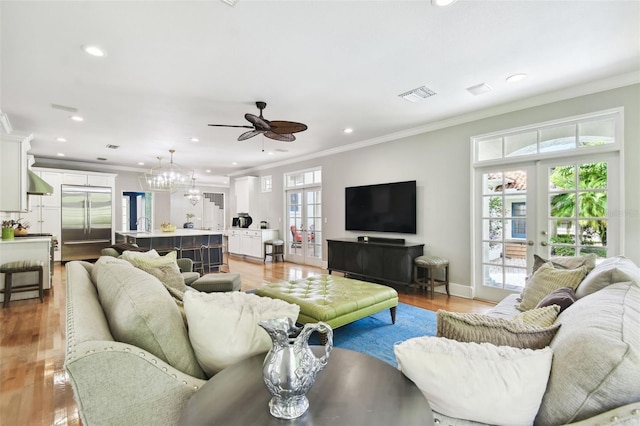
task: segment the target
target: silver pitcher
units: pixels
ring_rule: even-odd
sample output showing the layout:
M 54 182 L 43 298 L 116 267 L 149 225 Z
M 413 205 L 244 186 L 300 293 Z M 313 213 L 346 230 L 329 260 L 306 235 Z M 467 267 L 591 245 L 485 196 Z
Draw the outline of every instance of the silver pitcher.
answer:
M 333 346 L 333 338 L 331 326 L 322 322 L 305 324 L 303 328 L 296 327 L 290 318 L 279 318 L 259 322 L 260 326 L 267 331 L 272 340 L 273 344 L 263 363 L 263 375 L 266 386 L 273 396 L 269 402 L 270 412 L 274 417 L 285 419 L 293 419 L 301 416 L 307 411 L 309 404 L 306 394 L 314 382 L 317 374 L 326 365 Z M 325 353 L 320 359 L 314 355 L 308 344 L 309 336 L 315 331 L 327 334 L 327 342 L 324 347 Z

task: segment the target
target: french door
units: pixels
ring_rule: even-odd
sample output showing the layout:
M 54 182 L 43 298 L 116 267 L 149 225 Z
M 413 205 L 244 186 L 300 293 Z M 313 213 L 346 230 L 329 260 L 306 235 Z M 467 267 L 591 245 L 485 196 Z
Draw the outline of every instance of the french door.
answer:
M 287 227 L 285 231 L 286 237 L 286 256 L 288 261 L 320 267 L 322 263 L 322 243 L 323 239 L 322 224 L 322 191 L 320 187 L 311 187 L 309 188 L 286 190 Z
M 543 257 L 585 255 L 593 252 L 599 259 L 618 254 L 621 246 L 621 215 L 615 213 L 620 211 L 619 162 L 618 153 L 609 153 L 538 161 L 533 162 L 476 169 L 474 211 L 476 235 L 474 249 L 474 282 L 475 296 L 484 299 L 499 300 L 509 293 L 521 291 L 533 263 L 533 254 Z

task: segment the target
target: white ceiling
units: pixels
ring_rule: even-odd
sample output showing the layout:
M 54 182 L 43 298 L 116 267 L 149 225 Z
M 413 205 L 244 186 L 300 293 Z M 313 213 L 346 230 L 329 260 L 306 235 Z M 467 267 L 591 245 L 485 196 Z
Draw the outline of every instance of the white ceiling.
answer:
M 105 164 L 114 169 L 142 169 L 157 164 L 156 156 L 168 157 L 168 149 L 176 149 L 175 163 L 195 170 L 199 182 L 216 181 L 213 175 L 222 176 L 271 163 L 284 162 L 313 153 L 381 140 L 400 132 L 569 87 L 630 76 L 640 77 L 640 1 L 460 1 L 446 8 L 433 7 L 429 0 L 399 1 L 238 1 L 233 8 L 220 1 L 4 1 L 0 1 L 1 39 L 0 111 L 8 114 L 15 133 L 34 134 L 31 152 L 38 158 L 60 159 Z M 241 143 L 235 140 L 245 129 L 207 127 L 207 123 L 245 125 L 244 113 L 258 114 L 254 101 L 266 101 L 265 119 L 304 122 L 310 127 L 289 144 L 257 136 Z M 397 96 L 424 84 L 438 94 L 420 103 L 411 103 Z M 88 57 L 80 46 L 96 44 L 108 52 L 105 58 Z M 85 121 L 77 124 L 69 119 L 70 112 L 51 108 L 51 103 L 76 108 Z M 487 83 L 494 91 L 475 97 L 466 91 L 466 87 Z M 530 78 L 516 84 L 506 84 L 506 76 L 526 72 Z M 350 135 L 342 132 L 347 126 L 355 129 Z M 109 144 L 121 146 L 115 151 L 105 147 Z

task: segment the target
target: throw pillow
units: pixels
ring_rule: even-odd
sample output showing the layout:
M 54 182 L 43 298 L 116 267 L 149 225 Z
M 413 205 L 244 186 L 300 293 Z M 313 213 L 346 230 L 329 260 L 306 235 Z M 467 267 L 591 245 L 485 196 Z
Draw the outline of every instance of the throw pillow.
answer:
M 288 317 L 295 322 L 299 313 L 299 306 L 281 300 L 238 292 L 216 293 L 205 293 L 190 291 L 184 294 L 184 305 L 189 327 L 189 337 L 199 364 L 208 376 L 212 376 L 224 368 L 239 361 L 259 353 L 268 351 L 272 344 L 270 337 L 258 324 L 261 320 Z
M 560 311 L 560 306 L 556 305 L 551 305 L 549 306 L 537 308 L 520 313 L 516 315 L 511 319 L 514 321 L 518 321 L 540 327 L 549 327 L 554 324 Z
M 518 310 L 523 311 L 535 308 L 540 301 L 548 295 L 559 288 L 566 287 L 577 288 L 584 277 L 586 273 L 586 268 L 584 265 L 574 269 L 565 270 L 555 269 L 552 264 L 548 262 L 538 269 L 529 279 L 525 285 L 522 296 L 522 302 L 516 306 Z
M 168 288 L 176 290 L 179 292 L 183 293 L 189 288 L 185 285 L 184 278 L 176 262 L 177 257 L 177 253 L 173 251 L 164 256 L 152 257 L 134 257 L 132 261 L 133 265 L 156 277 Z
M 127 266 L 133 268 L 132 264 L 122 259 L 116 258 L 112 256 L 101 256 L 95 263 L 91 271 L 91 278 L 94 283 L 97 283 L 98 279 L 98 272 L 100 268 L 104 265 L 111 264 L 118 264 Z
M 540 301 L 536 307 L 537 308 L 542 308 L 548 306 L 557 305 L 560 309 L 558 314 L 561 313 L 570 306 L 577 300 L 575 292 L 573 288 L 569 287 L 563 287 L 554 291 Z
M 507 319 L 472 313 L 456 313 L 439 310 L 437 314 L 437 336 L 455 340 L 462 342 L 491 343 L 498 346 L 510 346 L 520 348 L 540 349 L 548 346 L 558 330 L 559 325 L 554 325 L 542 327 L 526 323 L 522 321 L 515 321 Z
M 126 250 L 119 257 L 132 263 L 134 258 L 156 258 L 161 256 L 153 249 L 146 252 L 142 252 Z
M 594 268 L 580 284 L 576 290 L 576 297 L 579 299 L 600 290 L 609 285 L 619 282 L 634 281 L 640 286 L 640 269 L 631 261 L 623 256 L 616 256 L 606 259 Z
M 145 252 L 149 251 L 149 248 L 139 247 L 135 244 L 123 243 L 117 243 L 112 245 L 109 247 L 114 249 L 121 255 L 124 251 Z
M 99 267 L 96 285 L 99 299 L 112 334 L 115 340 L 136 346 L 147 351 L 181 371 L 194 377 L 206 378 L 197 361 L 189 341 L 187 330 L 176 305 L 161 283 L 154 277 L 130 265 L 108 263 Z
M 534 264 L 532 270 L 532 274 L 536 272 L 541 266 L 550 261 L 556 269 L 575 269 L 585 265 L 586 269 L 586 273 L 588 273 L 593 269 L 594 269 L 597 257 L 595 254 L 588 254 L 583 256 L 553 256 L 548 259 L 545 259 L 537 255 L 534 255 Z
M 399 368 L 403 374 L 413 381 L 428 400 L 433 410 L 451 417 L 495 425 L 532 425 L 546 388 L 552 361 L 552 352 L 550 348 L 536 350 L 515 348 L 488 344 L 463 343 L 452 340 L 434 337 L 417 337 L 393 346 Z

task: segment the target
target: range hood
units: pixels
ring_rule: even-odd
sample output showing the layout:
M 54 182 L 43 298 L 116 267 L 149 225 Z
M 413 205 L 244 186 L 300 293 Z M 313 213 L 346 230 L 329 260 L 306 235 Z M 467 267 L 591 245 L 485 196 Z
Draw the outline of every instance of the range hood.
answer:
M 28 176 L 28 186 L 27 195 L 53 195 L 53 187 L 50 185 L 31 170 L 27 170 Z

